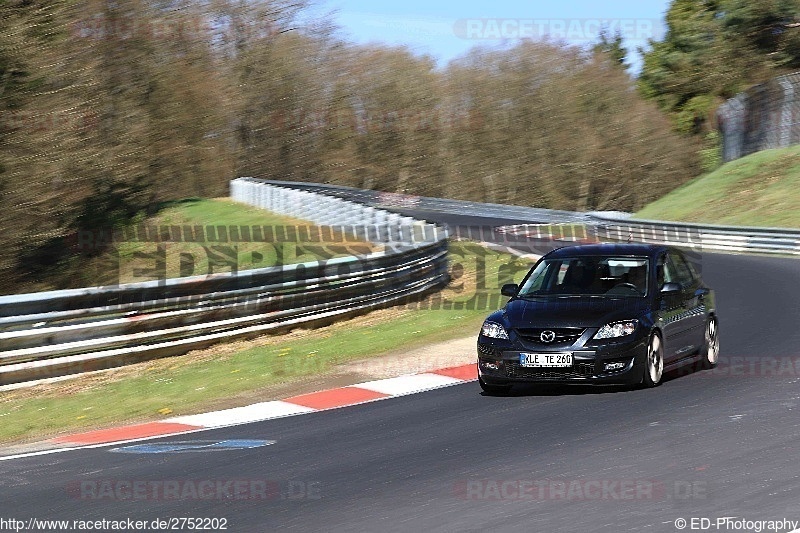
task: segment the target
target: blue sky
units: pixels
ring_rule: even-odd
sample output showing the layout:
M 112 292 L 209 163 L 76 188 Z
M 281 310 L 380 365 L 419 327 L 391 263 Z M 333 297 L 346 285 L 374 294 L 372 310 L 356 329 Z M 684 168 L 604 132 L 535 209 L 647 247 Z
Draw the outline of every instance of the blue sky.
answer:
M 664 31 L 664 16 L 670 0 L 623 0 L 604 3 L 590 0 L 568 0 L 545 2 L 527 2 L 519 0 L 443 0 L 406 0 L 402 2 L 386 2 L 362 0 L 319 0 L 316 11 L 325 13 L 334 10 L 334 20 L 348 40 L 359 43 L 376 42 L 409 46 L 415 53 L 432 55 L 442 67 L 450 60 L 464 53 L 475 44 L 496 45 L 503 41 L 497 37 L 507 37 L 506 42 L 512 43 L 520 37 L 539 37 L 544 35 L 579 45 L 587 45 L 594 41 L 599 27 L 620 28 L 629 51 L 629 60 L 637 71 L 640 62 L 635 48 L 646 44 L 648 38 L 661 39 Z

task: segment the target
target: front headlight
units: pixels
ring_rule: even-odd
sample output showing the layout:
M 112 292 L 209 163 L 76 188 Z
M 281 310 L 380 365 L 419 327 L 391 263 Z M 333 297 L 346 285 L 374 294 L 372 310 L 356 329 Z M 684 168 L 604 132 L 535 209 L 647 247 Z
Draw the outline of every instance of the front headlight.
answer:
M 620 337 L 632 334 L 634 333 L 638 324 L 638 320 L 629 320 L 617 322 L 607 324 L 600 328 L 593 338 L 596 339 L 604 339 Z
M 489 321 L 485 321 L 481 329 L 481 334 L 487 337 L 501 339 L 509 339 L 506 331 L 502 325 Z

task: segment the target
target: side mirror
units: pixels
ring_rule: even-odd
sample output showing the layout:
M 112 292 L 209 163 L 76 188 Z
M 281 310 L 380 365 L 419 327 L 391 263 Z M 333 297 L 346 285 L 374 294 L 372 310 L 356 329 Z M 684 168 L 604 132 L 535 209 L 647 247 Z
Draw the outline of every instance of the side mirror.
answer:
M 505 296 L 509 296 L 513 297 L 517 292 L 520 287 L 516 284 L 504 284 L 501 288 L 501 294 Z
M 664 284 L 661 288 L 660 292 L 665 295 L 679 293 L 682 289 L 681 284 L 673 282 L 669 282 Z

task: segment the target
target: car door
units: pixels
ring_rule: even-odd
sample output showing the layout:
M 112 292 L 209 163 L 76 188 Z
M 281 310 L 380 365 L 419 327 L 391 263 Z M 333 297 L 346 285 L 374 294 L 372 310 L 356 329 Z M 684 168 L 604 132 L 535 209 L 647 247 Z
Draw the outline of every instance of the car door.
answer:
M 700 279 L 692 265 L 680 251 L 672 251 L 669 258 L 675 266 L 679 280 L 683 289 L 684 306 L 686 310 L 686 315 L 684 319 L 686 332 L 685 342 L 687 351 L 692 352 L 700 348 L 704 340 L 705 320 L 705 297 L 708 291 L 702 284 Z
M 668 360 L 676 360 L 687 356 L 696 350 L 702 340 L 703 316 L 699 293 L 700 283 L 694 272 L 688 265 L 681 253 L 675 250 L 670 250 L 666 255 L 664 266 L 665 282 L 676 283 L 680 286 L 680 291 L 676 293 L 665 295 L 661 305 L 664 310 L 665 354 L 670 354 Z
M 659 291 L 668 283 L 681 285 L 681 290 L 677 292 L 660 293 L 658 297 L 660 298 L 659 313 L 660 317 L 659 321 L 664 339 L 664 358 L 667 363 L 682 358 L 688 351 L 689 342 L 688 337 L 689 324 L 686 319 L 688 315 L 684 288 L 681 283 L 678 271 L 672 259 L 667 252 L 659 256 L 657 263 L 657 287 Z

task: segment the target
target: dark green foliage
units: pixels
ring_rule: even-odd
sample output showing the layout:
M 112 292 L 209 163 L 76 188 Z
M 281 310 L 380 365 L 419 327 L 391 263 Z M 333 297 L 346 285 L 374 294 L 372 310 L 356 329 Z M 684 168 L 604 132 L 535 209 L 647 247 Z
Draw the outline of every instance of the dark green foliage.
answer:
M 795 0 L 673 0 L 666 16 L 668 31 L 663 41 L 650 43 L 650 49 L 643 53 L 643 66 L 638 82 L 640 91 L 645 97 L 654 99 L 665 110 L 672 114 L 678 131 L 691 134 L 707 133 L 714 127 L 711 117 L 716 106 L 749 86 L 800 67 L 800 4 Z
M 625 68 L 630 67 L 626 61 L 627 55 L 627 51 L 623 44 L 623 39 L 621 34 L 618 30 L 611 38 L 605 29 L 600 32 L 598 43 L 594 45 L 593 49 L 595 53 L 600 53 L 607 54 L 611 62 Z

